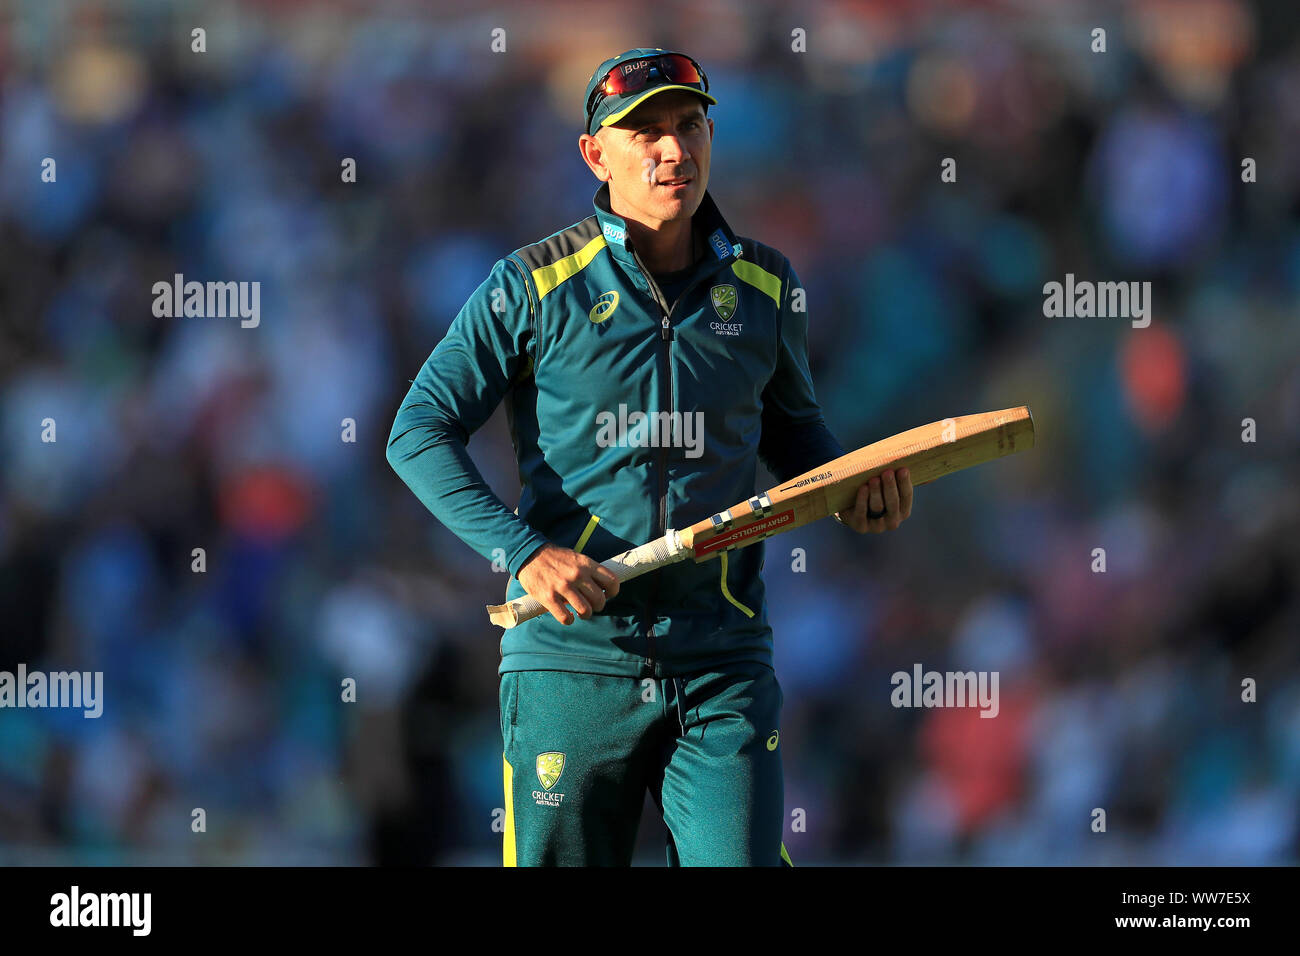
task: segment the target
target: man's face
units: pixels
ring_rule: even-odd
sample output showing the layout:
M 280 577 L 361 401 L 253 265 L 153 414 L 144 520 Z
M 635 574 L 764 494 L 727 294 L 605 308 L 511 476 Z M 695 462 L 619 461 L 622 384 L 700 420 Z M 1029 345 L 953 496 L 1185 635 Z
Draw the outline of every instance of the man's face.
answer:
M 584 151 L 584 155 L 597 177 L 610 183 L 611 195 L 620 197 L 619 207 L 634 211 L 638 220 L 649 224 L 684 219 L 689 220 L 699 206 L 708 183 L 713 121 L 705 116 L 703 100 L 687 91 L 673 91 L 651 97 L 618 123 L 599 130 L 596 139 L 600 146 L 599 157 Z M 668 182 L 686 180 L 685 185 L 672 185 Z

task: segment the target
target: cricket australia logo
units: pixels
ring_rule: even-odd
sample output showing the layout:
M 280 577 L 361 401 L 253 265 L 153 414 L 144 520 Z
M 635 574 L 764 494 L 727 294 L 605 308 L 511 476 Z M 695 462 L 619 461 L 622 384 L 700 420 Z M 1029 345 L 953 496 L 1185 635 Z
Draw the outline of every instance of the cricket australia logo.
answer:
M 543 790 L 534 790 L 532 795 L 536 803 L 543 806 L 558 806 L 563 802 L 564 794 L 550 792 L 562 775 L 565 763 L 565 754 L 558 752 L 546 752 L 538 755 L 536 759 L 536 771 Z
M 737 289 L 732 285 L 718 285 L 711 288 L 710 297 L 712 305 L 716 313 L 723 322 L 728 322 L 735 313 L 737 305 Z
M 718 335 L 725 335 L 734 336 L 739 335 L 743 328 L 741 323 L 731 321 L 737 310 L 737 291 L 734 285 L 717 285 L 710 289 L 710 301 L 715 312 L 721 321 L 710 323 L 710 328 Z

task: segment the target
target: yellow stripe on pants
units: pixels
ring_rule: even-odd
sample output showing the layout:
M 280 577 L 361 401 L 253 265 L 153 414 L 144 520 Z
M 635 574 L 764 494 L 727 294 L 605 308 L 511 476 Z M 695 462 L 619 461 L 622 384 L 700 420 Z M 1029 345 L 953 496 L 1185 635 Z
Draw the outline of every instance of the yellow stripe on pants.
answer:
M 503 752 L 503 763 L 505 806 L 505 821 L 503 847 L 503 867 L 516 867 L 516 840 L 513 809 L 513 770 Z

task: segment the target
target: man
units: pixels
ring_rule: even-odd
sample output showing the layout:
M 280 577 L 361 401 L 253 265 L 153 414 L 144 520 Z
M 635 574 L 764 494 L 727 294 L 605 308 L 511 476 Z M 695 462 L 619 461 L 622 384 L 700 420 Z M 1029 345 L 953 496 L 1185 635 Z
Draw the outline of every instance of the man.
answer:
M 783 784 L 779 748 L 781 692 L 774 674 L 758 544 L 700 565 L 688 561 L 621 585 L 597 562 L 753 495 L 759 458 L 781 481 L 842 454 L 814 398 L 806 354 L 807 326 L 797 274 L 779 251 L 733 233 L 707 191 L 713 132 L 707 79 L 694 59 L 659 49 L 633 49 L 602 63 L 588 83 L 581 156 L 600 181 L 594 215 L 498 261 L 422 368 L 394 421 L 386 455 L 392 466 L 439 520 L 485 557 L 503 556 L 511 575 L 505 599 L 531 594 L 551 612 L 504 633 L 499 697 L 504 748 L 506 865 L 630 863 L 645 792 L 649 789 L 667 824 L 669 865 L 789 865 L 783 842 Z M 522 496 L 514 513 L 488 488 L 466 452 L 467 440 L 504 399 L 519 464 Z M 905 470 L 862 486 L 853 509 L 836 517 L 861 534 L 895 528 L 911 513 L 912 487 Z

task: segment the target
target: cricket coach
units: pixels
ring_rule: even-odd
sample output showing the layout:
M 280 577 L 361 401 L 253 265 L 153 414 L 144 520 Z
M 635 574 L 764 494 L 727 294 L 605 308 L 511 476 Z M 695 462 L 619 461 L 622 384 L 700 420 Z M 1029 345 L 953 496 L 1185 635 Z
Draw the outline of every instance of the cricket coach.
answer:
M 780 737 L 782 694 L 776 678 L 762 582 L 762 543 L 702 564 L 684 562 L 621 586 L 598 562 L 753 495 L 759 458 L 780 482 L 845 453 L 826 427 L 814 394 L 806 353 L 807 321 L 798 275 L 776 249 L 734 234 L 707 190 L 713 132 L 707 77 L 696 61 L 680 53 L 642 47 L 603 62 L 588 83 L 581 157 L 600 181 L 592 215 L 498 261 L 424 364 L 398 412 L 386 447 L 389 464 L 437 518 L 486 559 L 502 548 L 511 576 L 505 599 L 531 594 L 552 613 L 507 631 L 501 643 L 500 717 L 504 748 L 505 865 L 629 865 L 645 794 L 648 787 L 667 824 L 669 865 L 786 865 Z M 515 512 L 490 490 L 467 453 L 468 439 L 504 400 L 523 490 Z M 859 533 L 893 529 L 910 514 L 913 486 L 903 470 L 862 486 L 853 509 L 836 517 Z

